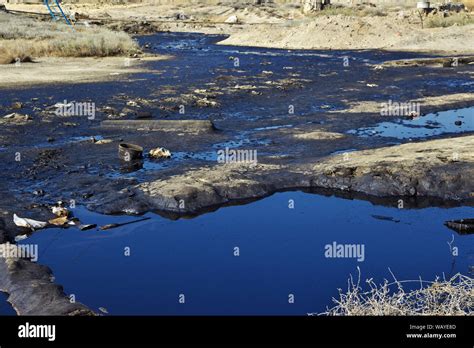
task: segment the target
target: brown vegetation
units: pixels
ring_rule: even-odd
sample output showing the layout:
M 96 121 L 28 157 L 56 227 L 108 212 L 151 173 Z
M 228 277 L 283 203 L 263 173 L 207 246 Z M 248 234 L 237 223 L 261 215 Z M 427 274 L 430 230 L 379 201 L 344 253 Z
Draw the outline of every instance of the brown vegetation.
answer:
M 112 31 L 107 29 L 94 26 L 71 29 L 73 28 L 61 23 L 43 22 L 28 18 L 5 14 L 0 14 L 0 64 L 6 64 L 21 61 L 30 61 L 32 57 L 50 56 L 61 57 L 102 57 L 109 56 L 130 55 L 139 52 L 138 44 L 129 36 L 125 33 Z

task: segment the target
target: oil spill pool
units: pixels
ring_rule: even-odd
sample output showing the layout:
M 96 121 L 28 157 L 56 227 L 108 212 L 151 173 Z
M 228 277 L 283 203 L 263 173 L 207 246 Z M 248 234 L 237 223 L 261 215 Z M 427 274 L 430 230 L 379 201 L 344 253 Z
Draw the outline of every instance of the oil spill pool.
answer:
M 4 316 L 15 315 L 17 314 L 11 305 L 11 304 L 7 302 L 8 296 L 8 295 L 2 292 L 0 292 L 0 315 Z
M 361 128 L 356 130 L 351 130 L 348 133 L 366 137 L 371 136 L 393 137 L 399 139 L 422 138 L 445 134 L 456 133 L 470 132 L 474 131 L 474 107 L 455 110 L 446 111 L 430 114 L 416 118 L 412 120 L 400 119 L 396 121 L 379 123 L 374 127 Z
M 96 310 L 104 306 L 111 315 L 129 314 L 136 315 L 304 315 L 309 312 L 321 311 L 332 305 L 331 298 L 338 295 L 337 288 L 346 289 L 349 274 L 356 274 L 357 265 L 361 268 L 362 276 L 380 281 L 390 277 L 389 266 L 398 279 L 417 279 L 432 280 L 438 275 L 448 277 L 458 272 L 466 274 L 474 261 L 474 235 L 459 235 L 443 226 L 444 220 L 472 217 L 474 208 L 462 207 L 448 209 L 430 208 L 419 210 L 399 209 L 373 205 L 369 202 L 316 195 L 299 192 L 284 192 L 247 205 L 226 207 L 193 219 L 168 220 L 153 214 L 147 214 L 151 220 L 106 231 L 93 230 L 89 231 L 51 229 L 40 231 L 21 243 L 39 243 L 39 263 L 50 266 L 58 283 L 64 286 L 66 293 L 75 295 L 77 300 Z M 363 244 L 363 258 L 329 258 L 325 256 L 326 246 L 334 244 Z M 85 224 L 96 223 L 100 225 L 133 220 L 130 216 L 110 217 L 89 212 L 83 208 L 76 208 L 75 213 Z M 459 256 L 452 257 L 448 244 L 455 235 L 453 245 L 459 249 Z M 295 303 L 288 303 L 289 294 L 294 294 Z M 180 294 L 184 295 L 185 303 L 179 303 Z M 289 208 L 290 199 L 294 201 L 294 209 Z M 130 248 L 130 256 L 125 256 L 126 248 Z M 234 255 L 238 247 L 240 256 Z

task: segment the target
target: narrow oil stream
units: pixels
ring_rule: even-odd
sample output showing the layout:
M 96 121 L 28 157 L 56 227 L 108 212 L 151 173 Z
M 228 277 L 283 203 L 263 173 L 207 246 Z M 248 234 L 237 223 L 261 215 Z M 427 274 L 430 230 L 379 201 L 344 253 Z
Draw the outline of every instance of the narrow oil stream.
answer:
M 360 267 L 364 277 L 381 281 L 390 277 L 389 267 L 398 279 L 433 280 L 436 276 L 449 277 L 458 272 L 468 274 L 470 265 L 474 263 L 474 235 L 458 235 L 443 225 L 445 220 L 463 218 L 473 214 L 473 208 L 467 207 L 412 210 L 375 206 L 367 202 L 295 192 L 285 192 L 247 205 L 222 208 L 214 213 L 206 214 L 193 219 L 167 220 L 151 213 L 149 221 L 107 231 L 92 230 L 88 231 L 52 229 L 41 231 L 21 243 L 39 243 L 39 262 L 51 267 L 58 283 L 64 285 L 66 292 L 75 295 L 77 300 L 96 310 L 103 306 L 111 314 L 206 315 L 304 315 L 309 312 L 324 311 L 339 289 L 347 287 L 347 278 Z M 105 224 L 133 220 L 130 216 L 114 217 L 99 215 L 78 207 L 74 213 L 85 223 Z M 326 255 L 328 245 L 346 245 L 358 245 L 360 252 L 332 258 Z M 451 255 L 448 242 L 459 249 L 459 256 Z M 294 295 L 295 303 L 288 303 L 290 294 Z

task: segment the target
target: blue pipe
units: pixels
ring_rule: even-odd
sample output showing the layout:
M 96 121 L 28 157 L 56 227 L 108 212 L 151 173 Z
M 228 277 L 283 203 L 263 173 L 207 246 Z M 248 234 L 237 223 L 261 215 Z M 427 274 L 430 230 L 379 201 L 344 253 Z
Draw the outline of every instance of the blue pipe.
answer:
M 53 20 L 56 20 L 57 19 L 49 4 L 49 0 L 44 0 L 44 3 L 46 7 L 47 7 L 50 14 Z
M 60 11 L 66 22 L 69 26 L 73 26 L 72 25 L 68 18 L 63 11 L 59 3 L 60 0 L 55 0 L 56 4 Z
M 57 9 L 59 9 L 60 12 L 62 16 L 65 20 L 68 25 L 72 27 L 72 25 L 67 16 L 64 12 L 60 5 L 59 0 L 55 0 L 55 2 Z M 57 16 L 51 8 L 50 4 L 50 0 L 44 0 L 44 3 L 48 9 L 49 12 L 53 20 L 58 20 Z

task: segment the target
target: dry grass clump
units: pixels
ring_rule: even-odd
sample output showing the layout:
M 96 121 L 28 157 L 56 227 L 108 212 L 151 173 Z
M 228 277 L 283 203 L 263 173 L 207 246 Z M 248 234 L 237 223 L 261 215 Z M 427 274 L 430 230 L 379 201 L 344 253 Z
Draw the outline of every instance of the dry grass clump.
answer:
M 94 26 L 77 28 L 73 30 L 64 23 L 42 22 L 27 18 L 4 14 L 0 14 L 0 64 L 6 64 L 18 61 L 27 61 L 33 57 L 45 56 L 68 57 L 99 57 L 123 55 L 130 55 L 139 52 L 139 46 L 128 34 L 121 32 L 115 32 L 108 29 Z
M 456 14 L 452 14 L 446 17 L 438 16 L 437 15 L 429 17 L 428 18 L 425 23 L 425 26 L 429 28 L 442 27 L 449 27 L 455 25 L 463 26 L 465 25 L 474 24 L 474 16 L 468 13 L 460 13 Z
M 13 39 L 42 39 L 54 37 L 58 32 L 66 29 L 64 23 L 54 22 L 43 22 L 27 17 L 23 17 L 4 13 L 0 13 L 0 39 L 4 39 L 8 40 Z
M 18 62 L 32 62 L 32 57 L 27 53 L 30 52 L 30 46 L 23 42 L 18 42 L 10 47 L 6 48 L 2 41 L 0 41 L 0 64 L 12 64 Z
M 337 305 L 321 315 L 338 316 L 413 316 L 417 315 L 446 316 L 452 315 L 457 316 L 474 315 L 474 279 L 463 275 L 457 274 L 450 279 L 436 279 L 433 283 L 420 280 L 406 281 L 399 281 L 394 277 L 393 283 L 385 280 L 383 284 L 378 285 L 371 279 L 366 280 L 368 291 L 363 290 L 360 283 L 360 269 L 358 267 L 359 275 L 355 284 L 352 277 L 348 280 L 348 289 L 345 293 L 339 288 L 339 299 L 332 299 Z M 419 283 L 419 288 L 407 292 L 402 286 L 407 283 Z

